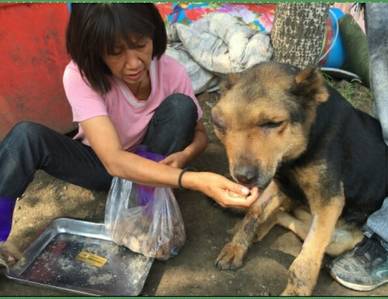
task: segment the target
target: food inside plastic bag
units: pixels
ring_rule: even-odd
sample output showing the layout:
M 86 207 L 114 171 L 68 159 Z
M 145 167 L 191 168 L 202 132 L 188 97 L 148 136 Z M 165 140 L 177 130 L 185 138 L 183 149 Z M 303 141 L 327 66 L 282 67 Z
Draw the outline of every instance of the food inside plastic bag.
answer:
M 111 186 L 108 196 L 105 213 L 105 225 L 113 240 L 117 244 L 125 246 L 131 250 L 142 254 L 149 257 L 153 257 L 161 260 L 165 260 L 177 254 L 184 243 L 186 238 L 183 220 L 177 203 L 171 188 L 159 187 L 150 187 L 136 184 L 122 178 L 114 177 Z

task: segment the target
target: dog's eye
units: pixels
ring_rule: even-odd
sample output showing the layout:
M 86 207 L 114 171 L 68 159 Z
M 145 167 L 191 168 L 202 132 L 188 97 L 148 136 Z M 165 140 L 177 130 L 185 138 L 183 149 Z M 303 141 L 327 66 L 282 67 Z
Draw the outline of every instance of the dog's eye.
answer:
M 214 128 L 220 132 L 220 133 L 224 134 L 225 132 L 225 127 L 217 123 L 213 122 Z
M 259 124 L 259 127 L 266 129 L 269 129 L 276 128 L 282 125 L 283 123 L 283 121 L 276 122 L 270 121 L 269 121 Z
M 211 118 L 214 128 L 217 132 L 221 134 L 225 134 L 226 128 L 225 122 L 224 121 L 222 115 L 219 110 L 218 111 L 216 106 L 214 109 L 213 107 L 211 114 Z

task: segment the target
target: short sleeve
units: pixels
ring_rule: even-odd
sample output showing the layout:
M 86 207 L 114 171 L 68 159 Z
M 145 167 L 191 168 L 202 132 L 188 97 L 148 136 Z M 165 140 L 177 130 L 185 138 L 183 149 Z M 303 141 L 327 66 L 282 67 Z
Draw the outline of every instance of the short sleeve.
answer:
M 192 98 L 194 102 L 197 107 L 198 115 L 198 120 L 202 119 L 203 113 L 202 109 L 200 106 L 198 100 L 195 95 L 192 84 L 192 82 L 184 66 L 174 59 L 169 57 L 176 65 L 176 72 L 174 75 L 174 80 L 177 80 L 177 87 L 175 92 L 181 93 L 186 95 Z
M 108 115 L 107 108 L 103 97 L 91 88 L 81 75 L 77 66 L 71 61 L 67 66 L 64 72 L 63 79 L 63 83 L 66 96 L 70 104 L 72 110 L 73 118 L 73 122 L 80 122 L 98 116 Z

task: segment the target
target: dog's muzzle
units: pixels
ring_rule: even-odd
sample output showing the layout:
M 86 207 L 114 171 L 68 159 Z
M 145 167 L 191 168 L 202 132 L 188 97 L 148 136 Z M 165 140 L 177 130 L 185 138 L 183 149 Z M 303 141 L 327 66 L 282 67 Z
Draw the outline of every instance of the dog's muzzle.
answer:
M 271 178 L 266 176 L 264 173 L 260 172 L 259 168 L 255 166 L 249 165 L 237 165 L 233 170 L 232 176 L 237 182 L 250 188 L 255 187 L 255 186 L 262 190 L 264 190 L 268 185 L 271 180 Z

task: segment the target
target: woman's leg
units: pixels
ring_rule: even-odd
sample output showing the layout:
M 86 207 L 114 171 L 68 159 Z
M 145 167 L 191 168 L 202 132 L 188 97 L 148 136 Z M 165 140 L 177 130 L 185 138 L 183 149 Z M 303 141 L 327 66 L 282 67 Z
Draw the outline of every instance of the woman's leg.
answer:
M 0 196 L 19 197 L 25 190 L 27 186 L 32 180 L 36 170 L 41 169 L 53 176 L 63 180 L 89 189 L 104 190 L 109 189 L 110 182 L 111 178 L 91 148 L 77 141 L 56 132 L 44 126 L 30 122 L 23 122 L 16 125 L 2 142 L 0 146 Z
M 0 219 L 0 230 L 4 231 L 0 239 L 5 240 L 9 232 L 12 219 L 12 215 L 15 199 L 23 194 L 28 185 L 33 179 L 36 170 L 41 169 L 53 176 L 63 180 L 89 189 L 100 190 L 108 190 L 111 182 L 111 178 L 91 148 L 81 143 L 41 125 L 30 122 L 21 122 L 15 126 L 5 138 L 0 145 Z
M 165 99 L 157 109 L 151 121 L 147 132 L 142 144 L 146 145 L 148 150 L 152 152 L 161 154 L 166 156 L 175 152 L 183 150 L 186 147 L 192 142 L 197 121 L 198 112 L 195 104 L 190 97 L 182 94 L 173 94 Z
M 388 146 L 388 65 L 388 3 L 366 3 L 365 15 L 366 23 L 366 30 L 368 42 L 369 58 L 370 80 L 371 90 L 373 94 L 375 102 L 376 114 L 381 124 L 382 128 L 384 141 Z

